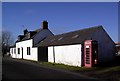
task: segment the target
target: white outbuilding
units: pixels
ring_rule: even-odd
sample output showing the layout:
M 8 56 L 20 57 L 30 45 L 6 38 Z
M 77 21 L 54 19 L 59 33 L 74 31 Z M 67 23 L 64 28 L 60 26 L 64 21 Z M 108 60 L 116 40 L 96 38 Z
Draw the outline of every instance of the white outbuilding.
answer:
M 101 25 L 98 26 L 92 27 L 75 31 L 70 32 L 57 35 L 48 37 L 41 42 L 36 45 L 37 47 L 41 48 L 45 47 L 43 48 L 47 49 L 46 51 L 45 49 L 44 54 L 48 56 L 48 62 L 57 63 L 65 64 L 68 65 L 81 67 L 82 66 L 88 67 L 92 67 L 100 63 L 108 61 L 113 60 L 115 56 L 115 43 L 113 41 Z
M 17 57 L 16 54 L 16 46 L 14 45 L 10 47 L 10 54 L 12 58 L 16 58 Z

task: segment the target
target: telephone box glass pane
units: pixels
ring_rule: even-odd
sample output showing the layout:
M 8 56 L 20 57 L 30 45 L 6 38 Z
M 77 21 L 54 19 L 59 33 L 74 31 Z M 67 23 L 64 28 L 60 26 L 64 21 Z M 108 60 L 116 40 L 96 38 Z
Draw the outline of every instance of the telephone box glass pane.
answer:
M 86 48 L 86 64 L 90 64 L 90 57 L 89 48 Z

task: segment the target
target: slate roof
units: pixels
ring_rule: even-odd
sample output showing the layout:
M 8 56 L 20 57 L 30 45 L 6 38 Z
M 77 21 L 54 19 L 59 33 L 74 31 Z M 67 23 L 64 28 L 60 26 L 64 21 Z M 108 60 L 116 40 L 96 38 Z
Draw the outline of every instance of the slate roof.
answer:
M 45 29 L 40 28 L 34 31 L 29 31 L 24 35 L 18 35 L 21 36 L 25 36 L 19 41 L 18 40 L 15 42 L 18 42 L 28 40 L 34 38 L 36 34 L 42 31 L 43 30 Z M 30 38 L 29 36 L 30 33 Z M 48 28 L 48 30 L 49 30 L 49 29 Z
M 63 45 L 78 44 L 80 44 L 84 42 L 86 40 L 91 39 L 93 38 L 91 38 L 93 33 L 97 30 L 99 30 L 103 28 L 100 24 L 99 26 L 92 27 L 84 29 L 79 30 L 66 33 L 61 34 L 48 37 L 47 38 L 36 45 L 37 47 L 44 46 L 48 46 Z

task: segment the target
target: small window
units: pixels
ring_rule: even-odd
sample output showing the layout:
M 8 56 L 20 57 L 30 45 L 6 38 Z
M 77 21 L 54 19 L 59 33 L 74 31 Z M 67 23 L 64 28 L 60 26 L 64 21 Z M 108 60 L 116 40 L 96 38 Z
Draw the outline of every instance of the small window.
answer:
M 16 48 L 14 48 L 14 54 L 16 54 Z
M 27 55 L 30 55 L 30 47 L 27 47 Z
M 18 48 L 18 54 L 20 54 L 20 48 Z

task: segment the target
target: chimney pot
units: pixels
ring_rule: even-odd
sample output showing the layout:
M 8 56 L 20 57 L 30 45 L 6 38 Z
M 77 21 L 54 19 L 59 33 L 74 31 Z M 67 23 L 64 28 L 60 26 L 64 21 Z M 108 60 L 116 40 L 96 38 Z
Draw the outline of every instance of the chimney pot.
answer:
M 26 28 L 24 31 L 24 36 L 28 31 Z

